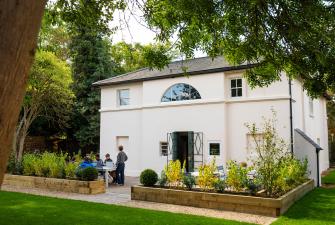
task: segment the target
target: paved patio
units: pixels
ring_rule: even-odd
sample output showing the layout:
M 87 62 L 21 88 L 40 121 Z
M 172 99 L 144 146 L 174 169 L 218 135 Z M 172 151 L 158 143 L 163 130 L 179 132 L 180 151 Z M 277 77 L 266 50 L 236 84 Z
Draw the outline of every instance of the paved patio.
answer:
M 8 191 L 19 192 L 38 195 L 85 201 L 109 204 L 113 204 L 126 206 L 133 207 L 150 209 L 162 211 L 166 211 L 176 213 L 180 213 L 212 217 L 234 220 L 253 223 L 267 225 L 272 223 L 277 218 L 235 212 L 218 210 L 207 209 L 183 206 L 168 204 L 148 202 L 138 201 L 131 200 L 130 191 L 130 186 L 139 184 L 139 177 L 126 177 L 124 186 L 112 185 L 108 188 L 104 194 L 90 195 L 71 193 L 59 192 L 41 189 L 23 188 L 15 187 L 7 185 L 3 185 L 0 190 Z

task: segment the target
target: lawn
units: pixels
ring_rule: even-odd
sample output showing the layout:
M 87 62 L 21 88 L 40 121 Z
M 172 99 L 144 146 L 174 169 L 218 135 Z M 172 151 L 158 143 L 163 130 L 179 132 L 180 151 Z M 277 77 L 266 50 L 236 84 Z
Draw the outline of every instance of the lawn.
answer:
M 200 225 L 204 224 L 209 225 L 236 225 L 249 224 L 240 222 L 197 216 L 164 212 L 142 209 L 80 201 L 60 199 L 56 198 L 37 196 L 19 193 L 5 192 L 0 192 L 0 221 L 6 221 L 6 224 L 17 225 L 15 224 L 52 225 L 61 225 L 65 224 L 74 225 L 108 224 L 137 225 L 182 225 Z M 302 199 L 292 206 L 289 211 L 282 216 L 271 225 L 335 225 L 335 189 L 317 188 L 308 194 Z
M 326 175 L 327 176 L 322 177 L 322 184 L 335 184 L 335 170 L 333 170 Z
M 25 224 L 40 225 L 61 225 L 65 224 L 74 225 L 88 225 L 97 224 L 106 225 L 110 224 L 115 225 L 180 225 L 219 225 L 242 225 L 247 223 L 238 222 L 226 220 L 196 216 L 157 211 L 119 206 L 95 203 L 38 196 L 9 192 L 0 192 L 0 221 L 13 225 Z
M 317 188 L 308 194 L 302 199 L 292 206 L 287 213 L 282 216 L 276 221 L 272 225 L 335 225 L 335 189 Z

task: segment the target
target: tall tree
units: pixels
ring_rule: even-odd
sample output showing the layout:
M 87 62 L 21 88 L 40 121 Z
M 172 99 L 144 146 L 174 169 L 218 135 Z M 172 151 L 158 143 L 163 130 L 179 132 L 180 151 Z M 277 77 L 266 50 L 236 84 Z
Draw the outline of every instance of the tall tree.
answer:
M 256 0 L 243 1 L 227 0 L 223 1 L 215 0 L 204 1 L 200 0 L 149 0 L 145 2 L 144 9 L 145 16 L 150 26 L 158 31 L 158 40 L 166 41 L 173 36 L 178 36 L 177 45 L 180 51 L 190 57 L 194 56 L 194 51 L 198 49 L 207 52 L 209 56 L 223 55 L 231 62 L 237 64 L 245 62 L 258 64 L 246 72 L 246 76 L 251 86 L 265 86 L 276 80 L 280 80 L 280 72 L 285 71 L 290 77 L 302 79 L 305 88 L 313 96 L 321 95 L 328 89 L 335 89 L 335 29 L 335 2 L 328 0 L 297 0 L 293 1 L 281 0 L 262 1 Z
M 97 81 L 108 78 L 116 74 L 115 69 L 115 64 L 112 62 L 109 50 L 109 43 L 100 36 L 98 35 L 85 32 L 77 35 L 72 39 L 71 48 L 72 59 L 73 61 L 72 66 L 74 82 L 72 86 L 76 99 L 74 110 L 74 115 L 72 123 L 72 127 L 75 137 L 83 148 L 92 151 L 96 151 L 98 148 L 100 133 L 100 115 L 99 111 L 100 107 L 100 94 L 98 89 L 93 89 L 92 84 Z
M 38 51 L 35 57 L 35 61 L 30 72 L 28 83 L 20 117 L 16 130 L 13 143 L 13 148 L 16 160 L 21 161 L 25 139 L 29 131 L 31 124 L 39 117 L 45 117 L 50 123 L 54 124 L 58 127 L 62 127 L 66 126 L 69 119 L 69 112 L 72 108 L 72 104 L 73 94 L 70 90 L 70 85 L 72 81 L 70 69 L 66 63 L 57 58 L 52 52 Z
M 69 51 L 70 37 L 69 30 L 67 24 L 61 19 L 59 15 L 55 15 L 53 11 L 50 10 L 50 6 L 47 6 L 43 17 L 42 24 L 38 39 L 38 48 L 46 51 L 53 52 L 59 59 L 66 60 L 70 59 Z
M 33 59 L 36 46 L 38 32 L 46 2 L 45 0 L 24 1 L 2 0 L 0 3 L 1 14 L 0 12 L 0 102 L 2 106 L 0 109 L 0 185 L 2 184 L 3 178 L 6 168 L 8 158 L 11 151 L 11 147 L 16 124 L 24 94 L 26 82 L 28 77 L 28 73 Z
M 143 45 L 139 43 L 132 44 L 124 42 L 120 42 L 115 44 L 111 48 L 111 53 L 113 61 L 118 65 L 120 73 L 130 72 L 144 67 L 154 67 L 155 61 L 159 61 L 159 65 L 160 64 L 164 65 L 177 56 L 177 52 L 173 49 L 170 43 L 162 44 L 159 43 Z M 165 58 L 156 58 L 156 56 L 161 56 L 162 54 Z
M 100 128 L 99 114 L 100 102 L 100 94 L 97 89 L 92 89 L 92 83 L 102 79 L 108 78 L 116 74 L 114 62 L 112 62 L 109 47 L 109 42 L 105 40 L 107 36 L 112 33 L 108 23 L 113 17 L 114 10 L 124 7 L 122 0 L 117 0 L 113 1 L 107 0 L 58 0 L 54 6 L 54 11 L 59 14 L 69 27 L 71 36 L 70 53 L 72 64 L 73 81 L 74 81 L 72 88 L 76 97 L 74 117 L 72 119 L 72 131 L 75 137 L 83 148 L 95 151 L 98 149 Z

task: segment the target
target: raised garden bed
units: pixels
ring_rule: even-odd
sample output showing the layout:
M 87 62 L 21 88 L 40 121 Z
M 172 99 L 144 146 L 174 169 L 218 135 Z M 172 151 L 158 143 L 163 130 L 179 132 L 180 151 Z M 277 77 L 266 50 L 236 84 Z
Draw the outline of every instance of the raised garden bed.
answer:
M 30 176 L 26 176 L 6 174 L 4 178 L 3 185 L 9 185 L 19 187 L 36 188 L 47 189 L 55 191 L 70 192 L 74 193 L 87 194 L 94 194 L 105 193 L 105 186 L 103 180 L 93 181 L 88 181 L 70 180 L 64 179 L 50 178 Z
M 164 188 L 154 187 L 135 186 L 131 187 L 131 200 L 137 200 L 164 203 L 197 207 L 223 210 L 227 210 L 248 213 L 270 216 L 279 216 L 288 210 L 288 209 L 292 204 L 314 188 L 314 180 L 309 180 L 279 198 L 267 198 L 250 196 L 240 195 L 214 193 L 194 191 L 180 190 Z

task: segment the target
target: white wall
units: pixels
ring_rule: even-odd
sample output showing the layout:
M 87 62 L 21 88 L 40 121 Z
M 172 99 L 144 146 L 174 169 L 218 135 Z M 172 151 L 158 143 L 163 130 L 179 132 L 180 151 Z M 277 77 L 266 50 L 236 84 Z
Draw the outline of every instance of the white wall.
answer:
M 182 131 L 188 131 L 203 132 L 204 136 L 203 142 L 204 146 L 205 161 L 210 160 L 208 153 L 208 141 L 217 141 L 221 143 L 221 155 L 217 159 L 217 165 L 225 164 L 227 160 L 247 161 L 248 157 L 247 146 L 247 130 L 245 123 L 255 123 L 260 127 L 263 117 L 272 118 L 271 108 L 277 112 L 278 126 L 278 133 L 289 143 L 290 133 L 288 80 L 282 76 L 282 81 L 273 83 L 270 87 L 251 89 L 243 79 L 243 97 L 230 98 L 230 79 L 236 77 L 242 77 L 242 71 L 230 72 L 155 80 L 128 84 L 103 87 L 101 91 L 102 98 L 101 103 L 101 154 L 112 153 L 112 159 L 116 159 L 117 149 L 117 136 L 124 136 L 129 137 L 129 149 L 124 149 L 130 158 L 126 165 L 126 175 L 138 175 L 144 168 L 153 168 L 159 173 L 166 163 L 166 157 L 160 156 L 159 147 L 160 141 L 167 141 L 167 132 Z M 327 148 L 325 112 L 325 100 L 315 101 L 315 117 L 302 119 L 306 110 L 308 101 L 299 83 L 294 83 L 293 88 L 294 102 L 294 126 L 301 129 L 314 137 L 320 137 L 321 146 Z M 161 102 L 161 97 L 168 88 L 176 83 L 188 83 L 198 90 L 202 98 L 198 100 L 175 102 Z M 130 105 L 120 107 L 117 103 L 117 89 L 130 88 Z M 328 152 L 321 154 L 323 168 L 327 167 Z
M 323 149 L 320 153 L 320 172 L 321 172 L 329 168 L 329 161 L 328 138 L 327 115 L 326 103 L 326 99 L 322 97 L 317 99 L 313 99 L 313 114 L 310 113 L 309 104 L 309 97 L 307 93 L 303 88 L 299 81 L 294 81 L 292 84 L 292 94 L 294 102 L 293 105 L 293 124 L 294 128 L 298 128 L 304 132 L 308 136 L 316 143 L 320 145 Z

